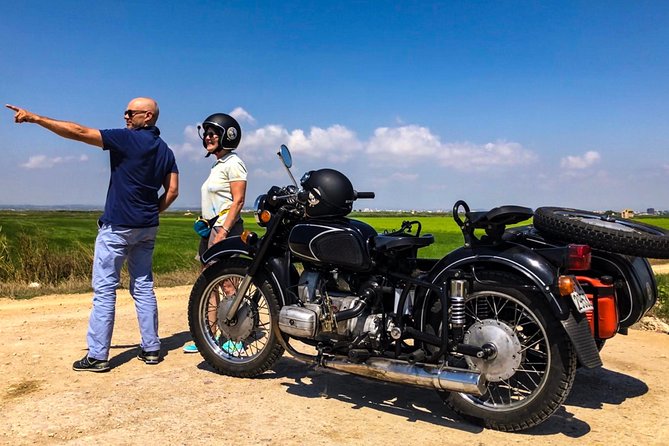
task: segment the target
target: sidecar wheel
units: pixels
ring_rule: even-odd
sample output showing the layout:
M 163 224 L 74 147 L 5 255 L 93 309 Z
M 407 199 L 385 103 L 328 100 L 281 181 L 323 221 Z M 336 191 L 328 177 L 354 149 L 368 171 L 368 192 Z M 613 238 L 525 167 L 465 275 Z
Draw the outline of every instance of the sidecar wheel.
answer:
M 477 283 L 474 290 L 466 300 L 466 328 L 465 343 L 481 346 L 490 342 L 497 348 L 497 356 L 487 359 L 461 356 L 452 358 L 449 364 L 480 371 L 487 379 L 487 392 L 482 397 L 461 393 L 440 393 L 446 404 L 466 419 L 479 423 L 488 428 L 504 431 L 520 431 L 539 424 L 552 415 L 567 398 L 576 375 L 577 359 L 575 352 L 560 323 L 553 315 L 547 305 L 543 296 L 536 294 L 525 294 L 517 289 Z M 501 277 L 509 280 L 509 276 L 501 273 L 490 272 L 479 275 L 480 279 L 495 279 L 499 284 Z
M 227 325 L 221 323 L 221 316 L 231 301 L 231 297 L 246 274 L 249 262 L 242 259 L 228 259 L 216 263 L 204 270 L 194 285 L 189 300 L 188 311 L 189 327 L 194 342 L 205 361 L 220 373 L 237 377 L 252 377 L 260 374 L 269 369 L 282 355 L 284 350 L 277 341 L 273 328 L 277 324 L 279 307 L 277 298 L 271 284 L 260 275 L 252 283 L 237 313 L 239 317 L 235 324 Z
M 563 242 L 584 243 L 601 250 L 634 256 L 664 259 L 669 258 L 669 231 L 658 227 L 626 219 L 612 217 L 588 211 L 556 207 L 541 207 L 535 210 L 534 221 L 534 227 L 547 237 Z

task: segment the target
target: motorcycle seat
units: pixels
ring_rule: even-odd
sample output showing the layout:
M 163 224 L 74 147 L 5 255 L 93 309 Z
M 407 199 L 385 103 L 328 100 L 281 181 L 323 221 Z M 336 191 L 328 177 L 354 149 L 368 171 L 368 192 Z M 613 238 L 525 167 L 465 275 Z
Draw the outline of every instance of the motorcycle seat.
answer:
M 409 235 L 405 236 L 379 235 L 373 237 L 373 244 L 375 249 L 381 252 L 411 248 L 419 248 L 428 246 L 434 242 L 434 236 L 431 234 L 426 234 L 418 237 Z
M 534 214 L 532 209 L 525 207 L 509 205 L 496 207 L 488 211 L 474 212 L 468 212 L 466 216 L 471 227 L 485 229 L 495 227 L 504 226 L 521 222 L 530 219 Z

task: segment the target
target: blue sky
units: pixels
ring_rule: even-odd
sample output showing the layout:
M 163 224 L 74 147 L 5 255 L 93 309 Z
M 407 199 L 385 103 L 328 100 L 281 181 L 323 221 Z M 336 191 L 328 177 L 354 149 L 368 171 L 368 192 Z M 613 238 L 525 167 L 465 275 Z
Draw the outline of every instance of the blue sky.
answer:
M 509 203 L 528 206 L 563 206 L 597 210 L 669 208 L 669 1 L 464 2 L 378 1 L 361 2 L 225 1 L 2 2 L 0 6 L 0 100 L 47 116 L 99 128 L 123 127 L 122 112 L 132 97 L 149 96 L 159 101 L 161 134 L 175 152 L 181 172 L 181 194 L 174 206 L 198 209 L 200 186 L 210 167 L 194 128 L 210 113 L 225 112 L 238 117 L 244 133 L 238 152 L 249 168 L 247 207 L 271 185 L 289 182 L 275 154 L 280 144 L 287 144 L 293 153 L 295 177 L 310 169 L 329 167 L 345 172 L 357 190 L 375 191 L 377 199 L 357 203 L 356 208 L 399 209 L 450 209 L 455 200 L 464 199 L 476 210 Z M 0 120 L 0 205 L 103 205 L 108 181 L 108 156 L 97 148 L 58 137 L 35 125 L 14 125 L 12 112 L 6 109 Z

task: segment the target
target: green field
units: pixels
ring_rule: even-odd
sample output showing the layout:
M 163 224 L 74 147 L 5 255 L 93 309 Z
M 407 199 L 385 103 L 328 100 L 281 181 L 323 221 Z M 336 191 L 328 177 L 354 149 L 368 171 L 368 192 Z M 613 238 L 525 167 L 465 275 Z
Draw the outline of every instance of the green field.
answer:
M 0 211 L 0 237 L 4 236 L 8 245 L 10 256 L 14 262 L 20 248 L 18 244 L 22 238 L 29 238 L 41 245 L 60 252 L 70 251 L 81 246 L 92 246 L 97 233 L 96 222 L 100 212 L 42 211 L 19 212 L 7 211 Z M 196 253 L 198 239 L 192 228 L 194 217 L 174 212 L 169 212 L 162 215 L 155 253 L 154 267 L 157 273 L 168 272 L 195 264 L 194 257 Z M 453 249 L 461 244 L 462 238 L 459 229 L 450 217 L 418 217 L 422 225 L 422 233 L 432 233 L 437 241 L 433 249 L 425 253 L 437 256 L 445 250 Z M 372 226 L 379 231 L 398 229 L 404 219 L 413 220 L 407 217 L 378 217 L 365 215 L 356 217 Z M 260 233 L 265 231 L 255 223 L 252 214 L 244 214 L 245 228 Z
M 101 212 L 49 211 L 0 211 L 0 296 L 30 296 L 68 288 L 72 291 L 86 291 L 89 286 L 94 241 L 97 233 L 96 222 Z M 199 264 L 195 257 L 199 240 L 191 227 L 195 216 L 177 212 L 168 212 L 162 215 L 154 257 L 154 268 L 157 286 L 167 286 L 192 282 L 197 275 Z M 417 216 L 408 214 L 400 216 L 390 216 L 383 214 L 354 214 L 353 216 L 368 223 L 380 232 L 399 229 L 403 220 L 419 220 L 422 225 L 422 234 L 430 233 L 435 236 L 436 243 L 420 252 L 422 257 L 439 257 L 463 244 L 459 229 L 450 216 Z M 245 228 L 262 234 L 264 230 L 256 225 L 252 214 L 244 213 Z M 40 289 L 27 289 L 27 283 L 40 283 Z
M 46 293 L 57 290 L 86 291 L 89 286 L 94 241 L 97 233 L 96 221 L 101 212 L 45 211 L 0 211 L 0 296 L 28 296 Z M 154 268 L 157 286 L 168 286 L 192 283 L 197 276 L 199 263 L 195 258 L 199 238 L 191 228 L 195 216 L 176 212 L 169 212 L 162 215 L 154 257 Z M 405 219 L 421 221 L 423 234 L 434 234 L 435 243 L 419 252 L 420 257 L 437 258 L 462 245 L 462 234 L 450 215 L 412 215 L 407 213 L 397 216 L 378 214 L 353 214 L 352 217 L 365 221 L 379 232 L 397 230 Z M 669 218 L 659 217 L 647 217 L 638 220 L 669 229 Z M 244 213 L 245 228 L 262 234 L 263 230 L 256 225 L 252 214 Z M 26 287 L 31 282 L 41 283 L 39 289 Z

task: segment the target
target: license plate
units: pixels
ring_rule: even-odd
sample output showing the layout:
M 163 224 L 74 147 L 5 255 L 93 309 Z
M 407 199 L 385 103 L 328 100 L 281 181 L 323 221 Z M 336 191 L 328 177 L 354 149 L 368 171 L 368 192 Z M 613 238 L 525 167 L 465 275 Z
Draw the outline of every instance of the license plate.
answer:
M 580 285 L 576 282 L 574 291 L 571 294 L 571 298 L 575 305 L 577 310 L 581 313 L 585 313 L 594 309 L 592 302 L 590 301 Z

